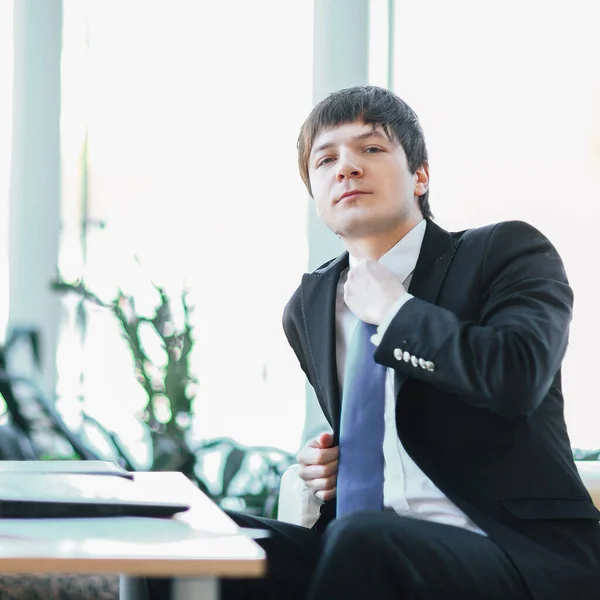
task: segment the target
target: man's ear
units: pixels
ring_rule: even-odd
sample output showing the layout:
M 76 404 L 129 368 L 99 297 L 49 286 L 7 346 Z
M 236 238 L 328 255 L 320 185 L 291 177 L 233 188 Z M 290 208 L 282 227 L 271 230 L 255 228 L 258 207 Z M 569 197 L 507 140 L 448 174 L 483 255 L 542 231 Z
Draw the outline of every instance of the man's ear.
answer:
M 428 162 L 424 162 L 417 170 L 414 175 L 415 177 L 414 192 L 415 196 L 421 196 L 428 190 L 429 186 L 429 166 Z

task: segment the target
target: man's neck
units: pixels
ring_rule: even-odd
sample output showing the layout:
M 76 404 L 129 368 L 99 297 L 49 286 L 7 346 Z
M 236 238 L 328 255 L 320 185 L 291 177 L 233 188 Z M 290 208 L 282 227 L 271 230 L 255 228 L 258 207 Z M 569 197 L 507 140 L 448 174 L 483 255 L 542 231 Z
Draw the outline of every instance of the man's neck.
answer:
M 404 223 L 399 227 L 391 231 L 384 232 L 366 237 L 350 239 L 342 239 L 346 249 L 353 257 L 359 260 L 366 259 L 378 260 L 388 252 L 392 248 L 424 218 L 420 216 Z

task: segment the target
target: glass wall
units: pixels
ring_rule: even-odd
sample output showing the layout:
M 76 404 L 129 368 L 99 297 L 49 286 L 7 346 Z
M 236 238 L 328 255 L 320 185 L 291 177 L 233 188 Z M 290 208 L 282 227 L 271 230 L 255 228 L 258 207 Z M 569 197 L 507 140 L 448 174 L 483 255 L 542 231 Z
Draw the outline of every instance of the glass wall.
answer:
M 530 222 L 549 237 L 562 255 L 576 296 L 571 341 L 563 372 L 567 419 L 574 447 L 597 447 L 600 410 L 595 397 L 597 384 L 593 363 L 600 331 L 596 285 L 597 230 L 600 211 L 600 73 L 598 69 L 600 4 L 583 0 L 481 2 L 477 0 L 422 0 L 397 2 L 395 26 L 395 91 L 415 109 L 423 124 L 430 151 L 432 209 L 439 223 L 449 230 L 459 230 L 502 220 L 519 219 Z
M 196 400 L 197 436 L 204 438 L 227 435 L 247 444 L 268 444 L 296 451 L 304 422 L 304 377 L 284 337 L 280 321 L 284 305 L 300 280 L 307 261 L 306 219 L 307 197 L 296 168 L 295 137 L 312 103 L 312 2 L 284 3 L 273 0 L 231 3 L 178 0 L 173 2 L 64 0 L 64 20 L 62 145 L 63 149 L 63 230 L 61 268 L 65 277 L 76 278 L 83 274 L 87 286 L 104 299 L 110 299 L 118 287 L 135 294 L 139 311 L 150 311 L 158 299 L 151 282 L 161 285 L 176 299 L 185 286 L 191 291 L 195 344 L 191 366 L 199 381 Z M 86 338 L 81 352 L 75 301 L 70 301 L 70 318 L 63 331 L 59 354 L 59 393 L 63 409 L 83 396 L 86 409 L 117 431 L 125 427 L 122 416 L 125 406 L 135 411 L 144 401 L 143 389 L 135 382 L 131 358 L 114 319 L 105 311 L 88 309 Z

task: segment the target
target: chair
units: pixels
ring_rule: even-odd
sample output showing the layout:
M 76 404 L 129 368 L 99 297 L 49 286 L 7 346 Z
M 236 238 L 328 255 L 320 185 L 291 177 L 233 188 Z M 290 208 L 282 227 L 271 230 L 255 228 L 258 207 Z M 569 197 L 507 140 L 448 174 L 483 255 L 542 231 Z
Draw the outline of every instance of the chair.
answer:
M 278 504 L 278 520 L 310 528 L 316 521 L 319 515 L 319 503 L 305 486 L 298 474 L 299 465 L 295 464 L 288 468 L 283 474 L 280 485 L 280 492 Z M 576 465 L 584 483 L 596 507 L 600 509 L 600 461 L 576 461 Z
M 280 483 L 278 505 L 277 519 L 280 521 L 303 526 L 309 528 L 315 523 L 319 515 L 319 509 L 320 503 L 308 489 L 304 484 L 298 473 L 299 467 L 297 463 L 287 468 L 283 474 Z
M 591 496 L 595 506 L 600 510 L 600 461 L 576 461 L 575 463 L 586 487 Z

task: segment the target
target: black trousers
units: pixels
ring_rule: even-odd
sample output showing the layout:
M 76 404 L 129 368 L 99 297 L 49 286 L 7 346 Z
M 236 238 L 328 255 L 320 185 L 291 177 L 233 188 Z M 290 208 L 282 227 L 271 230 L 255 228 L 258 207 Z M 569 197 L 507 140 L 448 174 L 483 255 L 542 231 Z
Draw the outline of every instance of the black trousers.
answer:
M 223 580 L 221 588 L 222 600 L 386 600 L 531 600 L 530 596 L 515 568 L 501 549 L 489 538 L 457 527 L 404 517 L 388 510 L 381 512 L 364 512 L 331 521 L 324 533 L 276 521 L 232 512 L 228 513 L 239 526 L 270 530 L 270 537 L 256 541 L 267 551 L 268 573 L 264 579 Z M 165 582 L 149 581 L 150 597 L 157 600 L 169 598 Z

